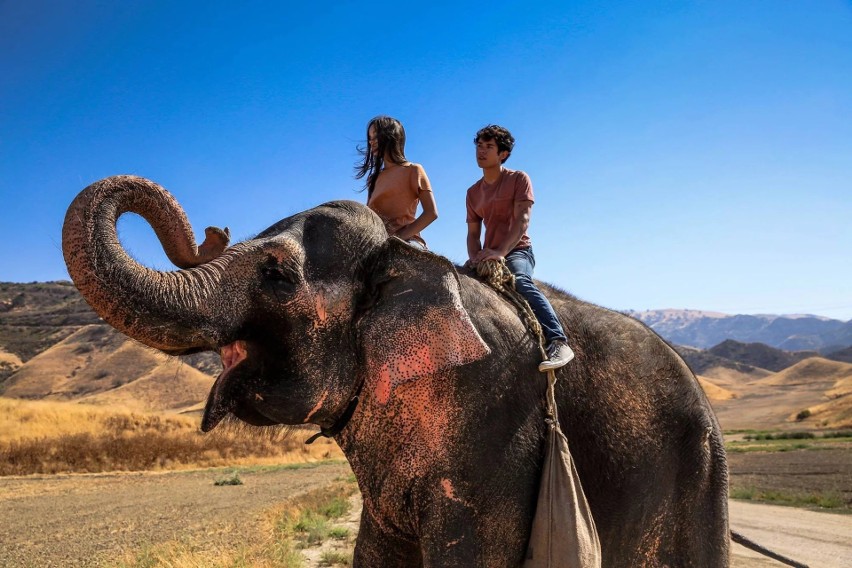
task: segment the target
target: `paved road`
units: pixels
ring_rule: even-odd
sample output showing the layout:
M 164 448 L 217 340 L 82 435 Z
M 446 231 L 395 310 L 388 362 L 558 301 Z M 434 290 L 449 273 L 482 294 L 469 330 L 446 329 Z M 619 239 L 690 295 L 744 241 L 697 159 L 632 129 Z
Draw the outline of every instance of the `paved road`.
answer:
M 730 501 L 730 525 L 733 530 L 769 549 L 805 564 L 812 568 L 852 568 L 852 516 L 810 511 L 795 508 Z M 780 567 L 784 564 L 766 558 L 735 543 L 732 547 L 732 568 L 759 568 Z

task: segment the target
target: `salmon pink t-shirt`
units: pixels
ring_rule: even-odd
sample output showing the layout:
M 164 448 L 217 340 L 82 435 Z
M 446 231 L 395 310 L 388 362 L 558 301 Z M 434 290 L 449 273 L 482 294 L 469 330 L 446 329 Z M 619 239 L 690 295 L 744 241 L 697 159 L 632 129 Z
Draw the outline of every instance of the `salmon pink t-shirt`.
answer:
M 418 164 L 407 162 L 407 163 L 384 168 L 377 179 L 374 190 L 367 203 L 368 207 L 378 214 L 384 223 L 388 234 L 392 235 L 397 231 L 415 220 L 417 208 L 420 198 L 421 192 L 432 191 L 429 180 L 422 166 Z M 420 242 L 425 246 L 425 242 L 418 233 L 411 238 Z
M 485 226 L 484 249 L 497 249 L 507 237 L 514 215 L 515 203 L 522 201 L 534 202 L 532 185 L 529 177 L 525 172 L 506 169 L 504 168 L 496 183 L 488 184 L 483 177 L 467 190 L 467 223 L 483 222 Z M 532 245 L 526 230 L 514 249 L 525 249 Z

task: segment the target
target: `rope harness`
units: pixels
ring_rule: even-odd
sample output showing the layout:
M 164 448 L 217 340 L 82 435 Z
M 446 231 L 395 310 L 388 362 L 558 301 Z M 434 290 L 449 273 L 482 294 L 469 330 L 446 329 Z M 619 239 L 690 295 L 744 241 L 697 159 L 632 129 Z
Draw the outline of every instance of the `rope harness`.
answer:
M 526 299 L 518 292 L 515 286 L 515 277 L 508 268 L 504 259 L 490 259 L 477 263 L 476 268 L 476 274 L 487 284 L 509 300 L 519 311 L 528 331 L 535 337 L 542 359 L 547 359 L 544 343 L 544 335 L 540 324 Z M 551 424 L 558 423 L 558 417 L 555 396 L 556 375 L 554 369 L 548 370 L 547 411 L 548 415 L 546 421 Z
M 525 298 L 515 289 L 515 277 L 509 270 L 504 260 L 491 259 L 476 264 L 476 273 L 483 281 L 509 300 L 518 309 L 527 328 L 536 339 L 543 361 L 547 357 L 544 345 L 544 339 L 541 326 Z M 765 548 L 734 531 L 730 531 L 731 540 L 748 548 L 795 568 L 807 568 L 807 564 L 803 564 Z M 555 396 L 555 388 L 556 378 L 554 369 L 548 370 L 547 413 L 545 421 L 551 428 L 558 427 L 558 417 Z
M 497 260 L 492 259 L 478 263 L 476 267 L 476 273 L 483 281 L 505 297 L 518 309 L 527 328 L 535 337 L 543 359 L 547 358 L 544 346 L 544 340 L 541 326 L 525 298 L 515 289 L 515 277 L 509 270 L 503 259 Z M 731 539 L 745 547 L 765 555 L 795 568 L 807 568 L 807 565 L 796 561 L 758 545 L 737 532 L 731 531 Z M 558 427 L 558 418 L 555 397 L 555 386 L 556 378 L 555 373 L 552 369 L 547 371 L 548 375 L 547 406 L 547 414 L 545 421 L 551 428 Z
M 546 358 L 543 335 L 541 326 L 527 301 L 515 288 L 515 278 L 506 265 L 505 260 L 490 259 L 476 264 L 476 273 L 487 284 L 503 295 L 518 308 L 526 326 L 536 339 L 543 359 Z
M 547 429 L 538 498 L 523 568 L 600 568 L 602 559 L 599 539 L 593 518 L 569 450 L 567 440 L 559 426 L 555 394 L 556 375 L 554 369 L 547 369 L 548 381 L 544 421 Z M 542 328 L 526 299 L 515 289 L 515 276 L 509 271 L 504 259 L 479 262 L 476 267 L 477 274 L 491 287 L 517 307 L 527 328 L 535 336 L 543 360 L 547 359 Z

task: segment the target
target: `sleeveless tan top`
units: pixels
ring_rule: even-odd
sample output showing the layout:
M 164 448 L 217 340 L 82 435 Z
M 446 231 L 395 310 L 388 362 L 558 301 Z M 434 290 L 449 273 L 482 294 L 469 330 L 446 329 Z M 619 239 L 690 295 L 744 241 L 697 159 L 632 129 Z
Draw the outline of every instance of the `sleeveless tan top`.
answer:
M 373 192 L 367 203 L 368 207 L 378 214 L 384 222 L 388 234 L 392 235 L 397 231 L 415 220 L 421 192 L 432 191 L 429 180 L 422 166 L 415 163 L 407 162 L 404 164 L 385 167 L 379 175 Z M 419 234 L 411 238 L 420 242 L 425 246 L 425 242 Z

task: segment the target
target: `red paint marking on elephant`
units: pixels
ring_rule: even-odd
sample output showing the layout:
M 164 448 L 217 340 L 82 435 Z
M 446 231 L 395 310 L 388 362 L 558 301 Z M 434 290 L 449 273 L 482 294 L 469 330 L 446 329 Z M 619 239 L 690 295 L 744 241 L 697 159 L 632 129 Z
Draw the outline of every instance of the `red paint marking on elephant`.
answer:
M 385 405 L 389 401 L 391 389 L 391 383 L 392 381 L 390 373 L 384 365 L 379 372 L 379 378 L 375 390 L 376 398 L 380 404 Z
M 441 481 L 441 485 L 445 496 L 450 500 L 458 502 L 462 502 L 462 500 L 455 495 L 454 487 L 450 479 L 444 478 Z
M 328 316 L 325 303 L 325 298 L 323 290 L 318 290 L 316 294 L 316 311 L 318 320 L 316 325 L 324 324 Z
M 447 451 L 447 434 L 449 430 L 450 422 L 450 418 L 449 414 L 442 404 L 442 397 L 433 395 L 429 405 L 422 408 L 415 409 L 414 415 L 423 433 L 423 438 L 428 447 L 429 451 L 436 455 L 444 456 Z
M 451 429 L 452 416 L 456 416 L 459 412 L 457 405 L 448 397 L 447 375 L 437 374 L 400 384 L 394 392 L 394 405 L 398 410 L 398 418 L 401 425 L 410 437 L 408 443 L 417 447 L 417 451 L 408 456 L 405 466 L 421 475 L 446 460 L 450 443 L 448 439 Z
M 376 398 L 382 405 L 387 404 L 390 399 L 393 390 L 404 381 L 429 375 L 437 371 L 439 367 L 433 352 L 433 347 L 427 344 L 412 346 L 407 349 L 405 354 L 392 360 L 383 363 L 378 372 L 378 379 L 375 389 Z
M 220 347 L 220 355 L 224 369 L 224 372 L 226 372 L 247 358 L 247 351 L 245 344 L 241 339 L 230 344 Z
M 320 399 L 306 417 L 303 422 L 308 423 L 315 413 L 321 409 L 323 405 L 329 394 L 329 390 L 325 390 L 322 395 Z

